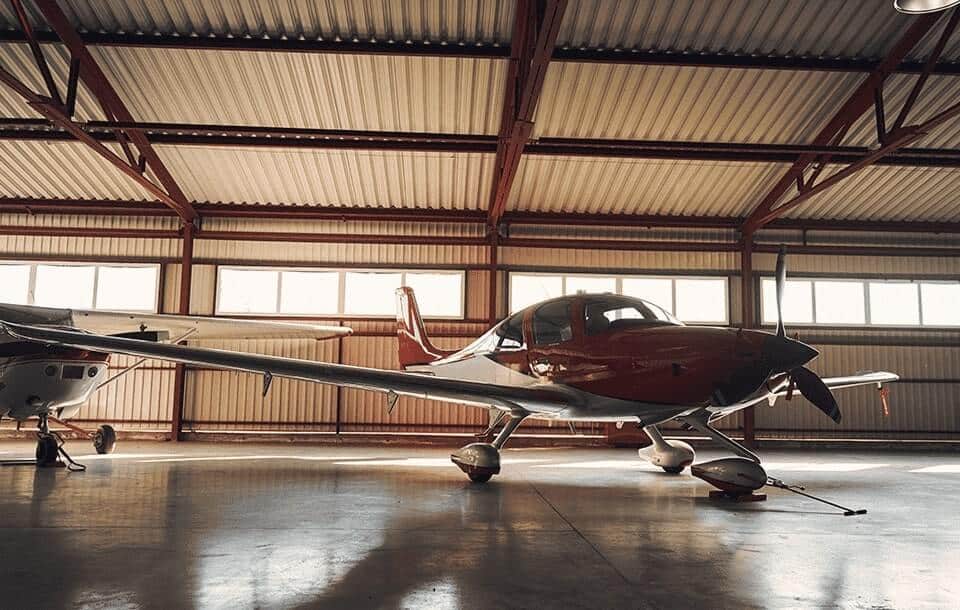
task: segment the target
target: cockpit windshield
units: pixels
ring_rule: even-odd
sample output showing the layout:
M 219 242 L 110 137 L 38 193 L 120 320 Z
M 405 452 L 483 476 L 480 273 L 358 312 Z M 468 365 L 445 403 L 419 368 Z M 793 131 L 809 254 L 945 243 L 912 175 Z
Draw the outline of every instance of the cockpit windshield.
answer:
M 655 304 L 637 298 L 614 295 L 605 295 L 601 296 L 589 297 L 584 304 L 585 328 L 586 335 L 596 335 L 621 328 L 643 324 L 660 324 L 683 325 L 676 318 Z

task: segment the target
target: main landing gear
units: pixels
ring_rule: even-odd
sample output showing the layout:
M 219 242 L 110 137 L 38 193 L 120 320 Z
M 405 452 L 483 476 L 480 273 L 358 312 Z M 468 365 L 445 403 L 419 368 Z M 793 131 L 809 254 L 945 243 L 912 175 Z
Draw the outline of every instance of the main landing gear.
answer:
M 40 468 L 65 468 L 71 472 L 85 471 L 87 467 L 74 461 L 64 448 L 65 442 L 62 436 L 57 432 L 50 430 L 49 426 L 50 420 L 90 438 L 97 453 L 102 455 L 112 453 L 115 449 L 117 437 L 114 429 L 108 425 L 102 425 L 93 433 L 53 417 L 48 414 L 43 414 L 38 417 L 37 445 L 35 453 L 35 459 L 21 459 L 1 461 L 0 465 L 7 466 L 14 466 L 31 465 Z
M 480 442 L 468 444 L 455 452 L 451 455 L 451 461 L 457 465 L 474 483 L 485 483 L 494 475 L 500 473 L 500 450 L 511 435 L 527 415 L 526 413 L 512 412 L 503 428 L 492 442 Z M 485 433 L 477 436 L 482 439 L 489 438 L 495 428 L 504 417 L 501 416 L 491 420 L 491 425 Z

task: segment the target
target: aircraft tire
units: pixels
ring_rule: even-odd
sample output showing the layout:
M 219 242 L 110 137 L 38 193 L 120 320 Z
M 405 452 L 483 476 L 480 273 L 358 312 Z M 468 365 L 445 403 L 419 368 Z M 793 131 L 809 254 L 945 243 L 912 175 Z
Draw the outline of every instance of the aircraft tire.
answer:
M 52 436 L 44 436 L 38 440 L 36 452 L 36 463 L 38 467 L 47 467 L 55 465 L 57 461 L 59 453 L 59 448 L 57 440 Z
M 109 454 L 114 451 L 116 443 L 116 433 L 112 426 L 106 425 L 101 425 L 94 434 L 93 439 L 93 445 L 98 454 Z
M 684 470 L 684 466 L 674 466 L 670 467 L 662 466 L 664 471 L 670 474 L 680 474 Z
M 477 483 L 484 483 L 488 482 L 491 478 L 493 474 L 487 473 L 480 474 L 478 473 L 476 474 L 468 474 L 468 476 L 472 482 Z

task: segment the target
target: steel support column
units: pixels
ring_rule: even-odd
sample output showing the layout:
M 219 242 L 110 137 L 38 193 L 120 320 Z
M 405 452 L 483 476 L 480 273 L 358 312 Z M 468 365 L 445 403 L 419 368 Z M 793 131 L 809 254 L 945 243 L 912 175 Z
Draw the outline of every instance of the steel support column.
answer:
M 740 254 L 741 258 L 741 328 L 756 328 L 754 282 L 752 261 L 753 245 L 753 235 L 745 232 L 742 239 Z M 754 407 L 749 407 L 743 411 L 743 422 L 744 444 L 751 448 L 755 447 L 755 414 Z
M 190 315 L 194 235 L 194 225 L 188 223 L 183 226 L 181 267 L 178 315 Z M 177 363 L 175 370 L 170 440 L 176 442 L 180 441 L 185 400 L 186 380 L 186 365 Z

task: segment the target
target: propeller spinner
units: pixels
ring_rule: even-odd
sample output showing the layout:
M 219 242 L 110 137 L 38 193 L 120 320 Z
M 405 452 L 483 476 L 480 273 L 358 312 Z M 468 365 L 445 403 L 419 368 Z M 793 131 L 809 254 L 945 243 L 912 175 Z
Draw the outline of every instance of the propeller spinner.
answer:
M 778 319 L 775 339 L 768 340 L 764 350 L 767 361 L 772 364 L 775 373 L 788 373 L 790 388 L 795 387 L 809 401 L 838 424 L 842 416 L 834 396 L 818 375 L 803 365 L 818 354 L 814 349 L 800 342 L 787 338 L 783 318 L 783 302 L 786 280 L 786 249 L 781 245 L 776 264 L 776 300 Z

